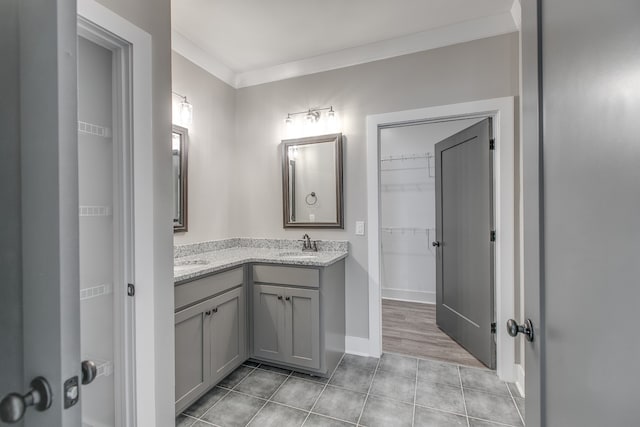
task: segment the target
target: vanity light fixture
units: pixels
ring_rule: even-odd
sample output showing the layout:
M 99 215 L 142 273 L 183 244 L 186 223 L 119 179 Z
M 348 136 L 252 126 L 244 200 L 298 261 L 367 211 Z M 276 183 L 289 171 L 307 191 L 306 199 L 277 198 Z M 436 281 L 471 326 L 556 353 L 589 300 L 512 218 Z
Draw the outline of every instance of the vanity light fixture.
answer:
M 307 111 L 306 118 L 310 123 L 314 123 L 319 121 L 320 117 L 320 112 L 316 110 L 311 110 L 311 109 Z
M 187 97 L 176 92 L 172 91 L 173 94 L 183 99 L 182 100 L 179 105 L 179 111 L 178 109 L 180 124 L 186 126 L 192 124 L 193 118 L 193 106 L 188 102 Z
M 324 108 L 311 108 L 305 111 L 291 113 L 287 113 L 287 116 L 285 120 L 285 125 L 289 126 L 293 125 L 294 121 L 294 116 L 304 114 L 306 119 L 310 123 L 315 123 L 320 120 L 322 111 L 327 111 L 327 117 L 331 118 L 335 117 L 335 112 L 332 106 Z

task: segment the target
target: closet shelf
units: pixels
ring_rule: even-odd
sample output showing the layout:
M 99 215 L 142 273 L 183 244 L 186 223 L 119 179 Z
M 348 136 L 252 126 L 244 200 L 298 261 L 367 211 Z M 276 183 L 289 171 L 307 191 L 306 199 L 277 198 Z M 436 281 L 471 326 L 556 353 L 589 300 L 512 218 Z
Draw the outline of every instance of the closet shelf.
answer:
M 401 162 L 419 160 L 426 160 L 426 164 L 422 165 L 419 163 L 410 163 L 406 166 L 396 167 L 390 167 L 384 168 L 380 167 L 381 172 L 401 171 L 416 170 L 421 170 L 426 169 L 428 178 L 435 178 L 435 156 L 431 153 L 425 153 L 423 154 L 415 154 L 384 157 L 380 159 L 381 166 L 383 162 L 392 162 L 399 161 Z
M 381 227 L 381 231 L 387 233 L 394 234 L 398 233 L 399 234 L 424 234 L 429 235 L 435 232 L 435 228 L 413 227 Z
M 112 134 L 111 128 L 98 125 L 87 122 L 82 121 L 78 121 L 78 132 L 82 134 L 95 136 L 105 138 L 111 138 Z
M 390 156 L 384 157 L 380 159 L 381 162 L 404 161 L 412 160 L 429 159 L 434 158 L 433 154 L 428 152 L 429 153 L 424 153 L 412 154 L 408 155 Z
M 112 215 L 112 210 L 111 206 L 90 206 L 84 205 L 86 206 L 79 206 L 79 217 L 104 217 Z
M 87 288 L 80 289 L 80 300 L 82 301 L 91 299 L 111 294 L 113 292 L 113 288 L 112 284 L 109 283 Z

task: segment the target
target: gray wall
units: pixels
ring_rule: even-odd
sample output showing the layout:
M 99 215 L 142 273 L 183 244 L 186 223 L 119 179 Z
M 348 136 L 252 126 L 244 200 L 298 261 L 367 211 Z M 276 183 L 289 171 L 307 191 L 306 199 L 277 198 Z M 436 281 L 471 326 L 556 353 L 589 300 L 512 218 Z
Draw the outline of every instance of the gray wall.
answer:
M 173 315 L 172 226 L 172 199 L 171 182 L 172 178 L 170 137 L 171 133 L 171 39 L 170 0 L 97 0 L 102 4 L 150 34 L 153 38 L 152 64 L 153 92 L 153 128 L 154 226 L 155 304 L 156 406 L 157 426 L 172 426 L 174 422 L 174 352 Z
M 21 263 L 21 206 L 20 189 L 19 86 L 18 72 L 19 68 L 18 47 L 18 0 L 10 0 L 0 3 L 0 54 L 3 59 L 0 63 L 0 121 L 2 154 L 0 158 L 0 198 L 3 202 L 0 212 L 0 334 L 2 341 L 0 348 L 0 397 L 12 392 L 23 392 L 22 373 L 23 369 L 22 358 L 22 314 Z
M 365 117 L 372 114 L 507 96 L 516 96 L 518 92 L 518 34 L 513 33 L 332 71 L 241 89 L 237 90 L 236 111 L 236 140 L 234 153 L 238 172 L 230 180 L 233 187 L 230 207 L 233 217 L 232 234 L 242 236 L 300 238 L 303 230 L 286 230 L 282 228 L 281 166 L 278 146 L 283 134 L 283 123 L 287 112 L 301 111 L 311 107 L 333 106 L 340 114 L 345 141 L 344 146 L 345 230 L 311 230 L 311 238 L 349 240 L 351 253 L 346 265 L 347 335 L 368 337 L 367 236 L 355 236 L 355 220 L 366 220 L 366 140 Z
M 233 213 L 229 208 L 231 187 L 229 183 L 238 173 L 238 169 L 232 167 L 233 143 L 235 139 L 235 89 L 211 75 L 175 52 L 172 55 L 172 80 L 173 90 L 187 97 L 193 108 L 193 123 L 189 126 L 188 169 L 188 232 L 176 233 L 174 237 L 174 244 L 184 244 L 230 237 L 230 224 Z M 178 103 L 180 99 L 174 96 L 173 102 Z

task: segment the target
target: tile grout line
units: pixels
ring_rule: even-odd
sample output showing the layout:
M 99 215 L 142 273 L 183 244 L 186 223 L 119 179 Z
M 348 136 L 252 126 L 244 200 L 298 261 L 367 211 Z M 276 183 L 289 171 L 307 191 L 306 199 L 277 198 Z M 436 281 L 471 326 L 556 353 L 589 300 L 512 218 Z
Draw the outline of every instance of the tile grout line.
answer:
M 220 402 L 232 392 L 236 386 L 237 386 L 241 383 L 257 369 L 257 367 L 250 367 L 251 371 L 239 381 L 236 385 L 231 388 L 223 387 L 216 385 L 211 390 L 215 389 L 217 387 L 228 391 L 224 395 L 209 408 L 199 417 L 198 416 L 198 421 L 204 422 L 208 424 L 215 425 L 201 418 L 212 409 Z M 245 364 L 240 366 L 246 366 Z M 230 372 L 227 376 L 231 374 Z M 236 370 L 232 371 L 233 372 Z
M 415 423 L 416 404 L 417 400 L 417 391 L 419 372 L 419 360 L 420 359 L 416 360 L 417 368 L 416 366 L 415 385 L 414 389 L 413 410 L 411 426 L 413 427 Z
M 512 401 L 517 411 L 523 426 L 527 425 L 525 423 L 525 422 L 524 418 L 521 413 L 516 401 L 515 402 L 515 398 L 512 393 L 510 388 L 507 383 L 506 386 Z
M 211 423 L 202 419 L 203 416 L 207 413 L 229 394 L 231 390 L 224 388 L 222 389 L 227 391 L 227 392 L 210 407 L 198 417 L 195 417 L 191 416 L 192 418 L 196 418 L 197 421 L 205 422 L 206 423 L 211 424 Z M 183 412 L 183 414 L 189 416 L 189 415 Z M 215 389 L 215 385 L 211 390 Z M 205 395 L 209 393 L 209 391 L 205 394 Z
M 271 402 L 271 398 L 277 393 L 291 376 L 294 373 L 291 370 L 289 374 L 278 387 L 270 396 L 265 402 L 262 406 L 247 423 L 245 426 L 248 426 L 257 416 L 268 403 Z
M 447 414 L 456 415 L 464 417 L 466 417 L 467 416 L 463 413 L 455 412 L 442 409 L 435 407 L 428 406 L 416 403 L 415 406 L 418 407 L 430 410 L 431 411 L 441 412 Z
M 365 397 L 365 400 L 356 424 L 360 427 L 360 422 L 369 397 L 372 386 L 378 372 L 380 364 L 382 357 L 382 353 L 380 357 L 381 358 L 379 358 L 373 375 Z
M 321 414 L 317 412 L 310 411 L 309 416 L 312 414 L 315 415 L 317 415 L 322 417 L 331 419 L 337 421 L 341 421 L 339 422 L 350 424 L 348 425 L 356 426 L 356 424 L 350 421 L 334 417 L 329 415 L 323 414 Z
M 486 419 L 477 417 L 469 417 L 469 419 L 472 419 L 486 422 L 487 423 L 494 424 L 498 426 L 507 427 L 518 427 L 510 424 L 507 424 L 500 422 Z
M 465 396 L 464 392 L 464 388 L 461 375 L 460 366 L 458 366 L 457 369 L 459 377 L 460 387 L 462 395 L 462 399 L 465 413 L 465 418 L 467 423 L 467 427 L 470 427 L 470 424 L 469 417 L 467 409 Z
M 338 363 L 334 369 L 326 383 L 324 384 L 323 388 L 310 409 L 305 419 L 302 424 L 303 427 L 305 423 L 306 423 L 310 415 L 314 409 L 317 404 L 317 403 L 329 384 L 335 373 L 342 362 L 346 353 L 343 353 Z

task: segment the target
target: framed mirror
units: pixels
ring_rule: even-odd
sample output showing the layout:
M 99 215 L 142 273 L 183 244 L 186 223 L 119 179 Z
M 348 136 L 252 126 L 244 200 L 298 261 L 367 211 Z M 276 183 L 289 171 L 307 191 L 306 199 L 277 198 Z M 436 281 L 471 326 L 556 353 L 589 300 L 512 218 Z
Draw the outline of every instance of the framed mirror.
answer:
M 187 185 L 188 145 L 188 129 L 173 124 L 172 133 L 172 157 L 173 179 L 173 193 L 174 197 L 173 201 L 174 211 L 173 218 L 174 232 L 183 232 L 187 231 L 187 210 L 188 200 Z
M 283 194 L 283 206 L 284 228 L 344 228 L 343 215 L 343 175 L 342 152 L 342 133 L 296 139 L 282 140 Z

